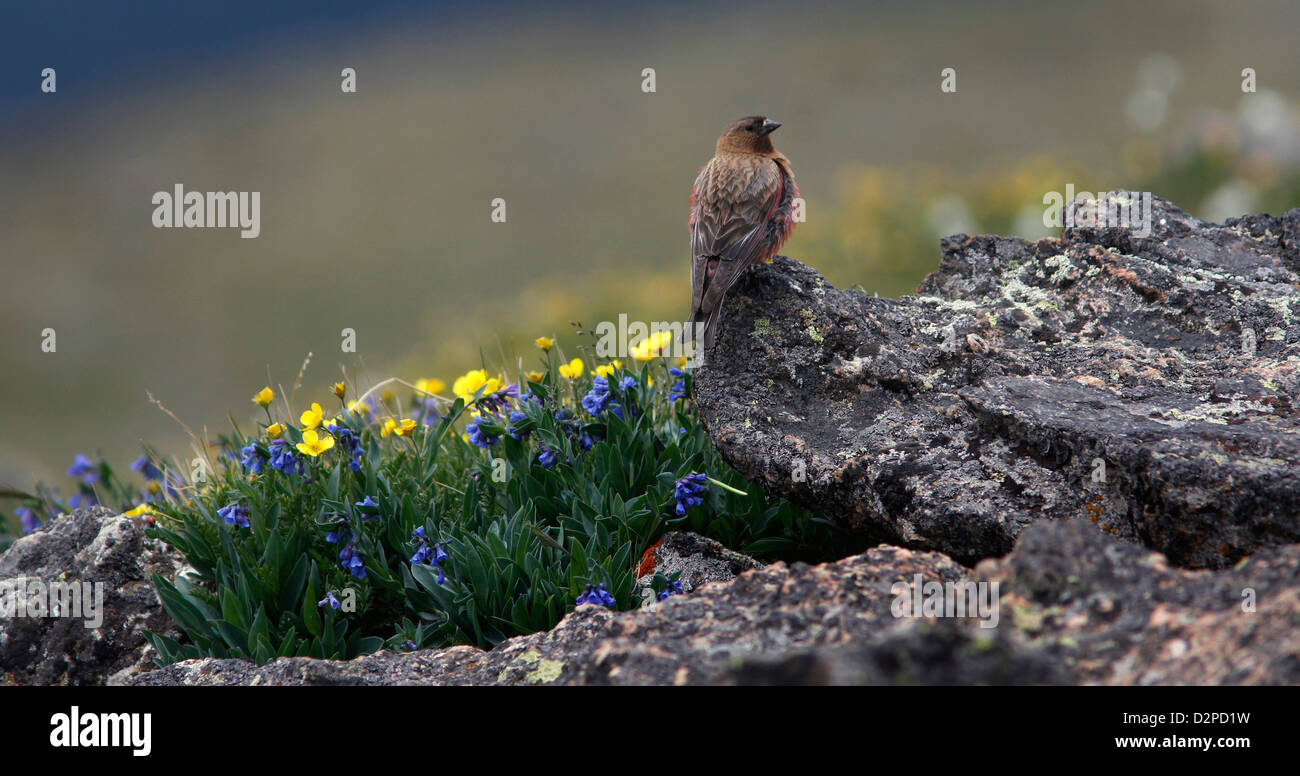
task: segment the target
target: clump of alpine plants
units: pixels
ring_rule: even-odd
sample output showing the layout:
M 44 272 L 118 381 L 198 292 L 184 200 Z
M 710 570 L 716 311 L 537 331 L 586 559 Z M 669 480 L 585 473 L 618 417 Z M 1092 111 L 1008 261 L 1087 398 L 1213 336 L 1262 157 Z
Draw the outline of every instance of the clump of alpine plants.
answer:
M 150 633 L 162 664 L 193 657 L 247 657 L 262 663 L 289 654 L 346 659 L 385 648 L 407 650 L 468 643 L 487 649 L 507 638 L 549 628 L 580 605 L 635 610 L 645 594 L 661 599 L 681 593 L 681 584 L 656 574 L 652 591 L 636 591 L 638 561 L 667 530 L 692 530 L 759 557 L 828 557 L 839 538 L 830 524 L 784 501 L 771 500 L 722 462 L 696 419 L 685 362 L 661 356 L 669 341 L 661 337 L 634 347 L 629 363 L 562 357 L 552 338 L 542 337 L 540 367 L 511 379 L 482 367 L 455 379 L 449 393 L 441 380 L 385 381 L 360 395 L 343 383 L 331 385 L 333 408 L 313 403 L 297 408 L 267 387 L 253 397 L 260 420 L 248 434 L 238 428 L 209 446 L 208 460 L 184 470 L 150 453 L 131 466 L 140 484 L 120 482 L 107 465 L 79 455 L 71 470 L 80 503 L 117 503 L 127 514 L 148 521 L 150 534 L 178 549 L 195 571 L 175 579 L 153 578 L 164 606 L 186 636 L 181 641 Z M 70 505 L 47 493 L 25 504 L 24 527 L 34 527 Z

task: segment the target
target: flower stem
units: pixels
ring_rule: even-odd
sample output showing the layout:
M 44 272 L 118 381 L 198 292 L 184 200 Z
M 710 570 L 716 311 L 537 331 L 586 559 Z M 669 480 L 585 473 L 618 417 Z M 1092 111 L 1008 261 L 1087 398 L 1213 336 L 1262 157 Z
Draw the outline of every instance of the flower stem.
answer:
M 748 496 L 749 494 L 745 491 L 737 489 L 729 485 L 711 477 L 706 478 L 711 483 L 725 490 L 735 494 Z

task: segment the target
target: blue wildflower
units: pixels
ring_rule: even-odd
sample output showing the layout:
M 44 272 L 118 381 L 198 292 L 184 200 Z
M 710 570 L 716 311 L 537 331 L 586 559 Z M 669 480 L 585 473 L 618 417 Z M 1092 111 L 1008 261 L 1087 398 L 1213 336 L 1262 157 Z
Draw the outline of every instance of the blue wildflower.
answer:
M 608 381 L 605 377 L 598 376 L 594 378 L 592 388 L 588 394 L 584 396 L 581 402 L 582 407 L 593 417 L 599 416 L 611 399 Z
M 251 528 L 247 508 L 238 502 L 231 502 L 230 504 L 218 510 L 218 514 L 229 524 L 245 528 Z
M 325 598 L 318 602 L 318 607 L 321 607 L 327 604 L 334 610 L 339 610 L 341 606 L 340 602 L 332 591 L 327 593 Z
M 665 590 L 659 593 L 657 597 L 660 602 L 673 595 L 679 595 L 683 594 L 682 582 L 675 580 L 669 582 L 669 583 Z
M 98 469 L 84 454 L 76 454 L 73 466 L 68 469 L 67 474 L 71 477 L 80 477 L 85 484 L 92 484 L 99 479 L 99 474 Z
M 685 397 L 686 393 L 685 380 L 680 379 L 670 388 L 669 399 L 669 403 L 674 402 Z M 684 378 L 686 374 L 685 371 L 676 367 L 671 367 L 669 370 L 670 375 L 676 378 Z
M 538 455 L 538 462 L 545 468 L 552 468 L 555 464 L 557 459 L 557 455 L 556 451 L 544 447 Z
M 162 480 L 162 472 L 155 466 L 150 458 L 146 455 L 143 455 L 130 464 L 131 469 L 141 475 L 148 481 Z
M 292 448 L 287 440 L 281 438 L 272 441 L 270 445 L 270 461 L 272 468 L 286 474 L 295 473 L 302 474 L 305 464 L 295 456 Z
M 598 585 L 587 584 L 584 593 L 579 595 L 576 601 L 576 605 L 591 604 L 607 607 L 611 607 L 616 604 L 616 600 L 605 588 L 604 582 Z
M 367 573 L 360 553 L 355 546 L 355 537 L 339 552 L 339 558 L 342 563 L 343 568 L 357 578 L 366 578 Z
M 19 518 L 22 529 L 24 533 L 32 533 L 41 527 L 41 523 L 34 510 L 20 506 L 15 509 L 15 513 Z
M 525 430 L 521 430 L 521 426 L 527 421 L 527 417 L 524 413 L 517 411 L 512 411 L 509 416 L 510 426 L 507 431 L 511 437 L 517 440 L 523 440 L 529 433 Z
M 362 512 L 361 520 L 370 520 L 377 519 L 379 510 L 379 505 L 368 495 L 361 501 L 355 503 L 355 507 Z
M 256 443 L 250 443 L 241 450 L 243 457 L 241 464 L 244 468 L 255 474 L 260 474 L 264 466 L 268 459 L 261 451 Z
M 441 566 L 450 557 L 439 543 L 429 543 L 423 525 L 413 531 L 413 537 L 417 539 L 419 543 L 417 550 L 410 558 L 410 562 L 415 565 L 431 565 L 438 569 L 437 582 L 440 585 L 445 583 L 445 574 Z
M 619 382 L 619 388 L 624 391 L 636 388 L 637 384 L 636 380 L 631 376 L 626 376 Z
M 334 436 L 339 447 L 347 455 L 351 456 L 351 460 L 347 466 L 354 471 L 360 471 L 361 467 L 360 461 L 364 454 L 364 450 L 355 432 L 341 424 L 331 424 L 328 428 Z
M 704 491 L 707 477 L 704 473 L 691 473 L 675 482 L 676 515 L 685 515 L 689 508 L 700 505 L 703 499 L 701 495 Z
M 467 425 L 466 430 L 468 437 L 470 443 L 483 448 L 489 448 L 499 442 L 499 437 L 492 435 L 482 428 L 480 424 L 486 423 L 486 420 L 480 419 Z
M 505 388 L 484 396 L 480 397 L 477 403 L 480 407 L 491 413 L 497 413 L 512 399 L 519 398 L 519 392 L 518 385 L 512 383 Z

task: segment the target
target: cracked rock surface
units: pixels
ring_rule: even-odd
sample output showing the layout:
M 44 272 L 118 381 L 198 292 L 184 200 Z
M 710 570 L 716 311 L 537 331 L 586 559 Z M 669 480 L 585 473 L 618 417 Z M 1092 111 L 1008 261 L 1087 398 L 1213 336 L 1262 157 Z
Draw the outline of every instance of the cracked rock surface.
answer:
M 693 392 L 703 421 L 727 462 L 765 488 L 881 541 L 946 553 L 965 564 L 1006 554 L 1026 525 L 1061 518 L 1085 520 L 1107 533 L 1159 550 L 1178 566 L 1221 569 L 1262 548 L 1300 541 L 1300 208 L 1279 217 L 1256 215 L 1218 225 L 1199 221 L 1156 197 L 1149 236 L 1124 228 L 1066 228 L 1062 238 L 1031 242 L 1011 237 L 961 235 L 944 240 L 941 266 L 921 283 L 916 296 L 893 300 L 831 287 L 813 270 L 785 256 L 745 273 L 727 297 L 716 345 L 696 374 Z
M 778 563 L 745 572 L 733 581 L 704 584 L 689 595 L 673 596 L 651 610 L 616 613 L 595 605 L 580 606 L 551 631 L 514 638 L 488 652 L 465 646 L 406 653 L 384 652 L 346 662 L 284 657 L 260 668 L 247 660 L 207 659 L 186 661 L 136 677 L 137 685 L 410 685 L 807 684 L 1086 683 L 1091 684 L 1300 683 L 1300 544 L 1267 551 L 1231 571 L 1192 571 L 1171 567 L 1164 556 L 1115 539 L 1078 520 L 1030 525 L 1009 557 L 968 570 L 941 554 L 884 546 L 835 562 L 814 566 Z M 997 627 L 983 628 L 979 618 L 895 617 L 895 597 L 913 585 L 918 574 L 925 583 L 998 582 Z
M 100 507 L 66 513 L 18 540 L 0 558 L 0 596 L 9 596 L 0 616 L 0 684 L 107 684 L 115 674 L 125 675 L 152 666 L 153 650 L 143 633 L 149 629 L 176 637 L 180 635 L 164 611 L 149 579 L 153 571 L 172 577 L 182 565 L 178 554 L 158 541 L 146 538 L 144 523 Z M 18 597 L 49 601 L 48 594 L 40 594 L 53 582 L 79 586 L 78 592 L 90 591 L 80 603 L 82 617 L 75 617 L 71 600 L 60 616 L 49 616 L 51 607 L 23 606 L 27 616 L 18 616 Z M 86 627 L 96 584 L 102 585 L 102 620 L 96 628 Z

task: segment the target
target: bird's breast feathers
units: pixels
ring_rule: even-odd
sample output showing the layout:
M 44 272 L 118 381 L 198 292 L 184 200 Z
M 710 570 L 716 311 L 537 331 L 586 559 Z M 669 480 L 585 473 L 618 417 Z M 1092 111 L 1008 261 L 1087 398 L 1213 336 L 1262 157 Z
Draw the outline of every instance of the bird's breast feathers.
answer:
M 791 231 L 790 204 L 796 192 L 786 159 L 779 155 L 775 158 L 751 154 L 717 154 L 699 173 L 692 194 L 691 211 L 692 253 L 696 256 L 716 256 L 726 260 L 758 261 L 770 258 Z

